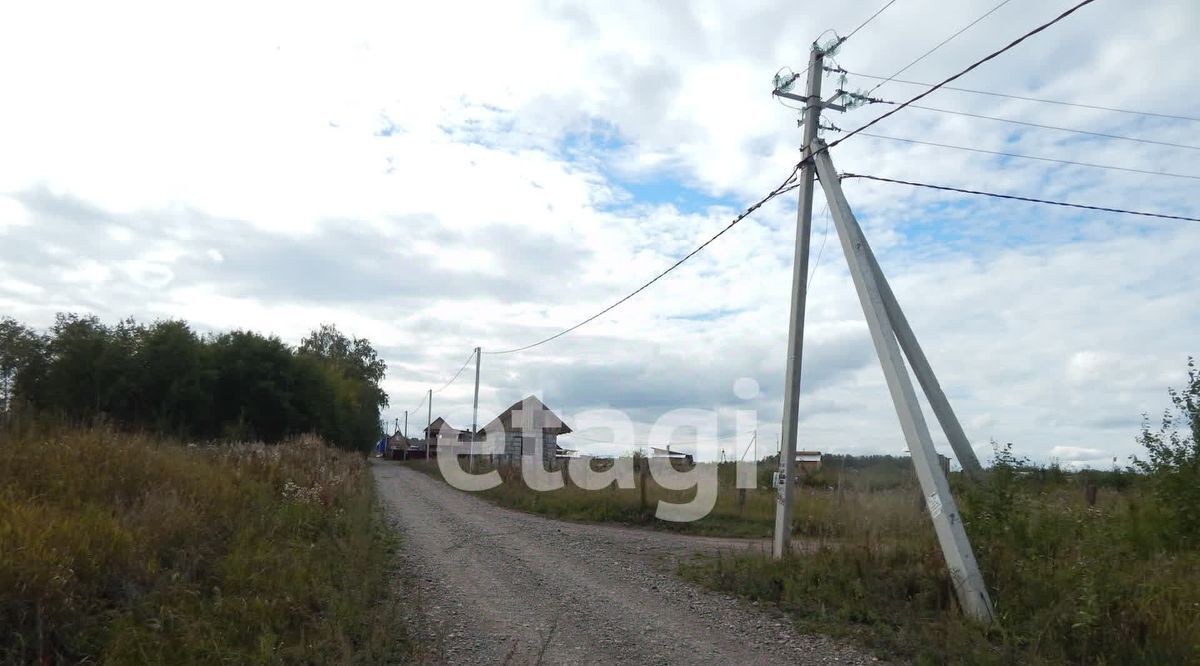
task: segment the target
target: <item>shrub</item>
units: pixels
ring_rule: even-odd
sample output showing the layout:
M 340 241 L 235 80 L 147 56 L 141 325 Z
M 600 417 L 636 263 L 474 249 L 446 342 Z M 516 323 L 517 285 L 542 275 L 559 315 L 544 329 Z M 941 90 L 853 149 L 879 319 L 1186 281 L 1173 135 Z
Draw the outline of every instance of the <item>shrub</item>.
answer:
M 1168 392 L 1174 409 L 1165 410 L 1157 433 L 1151 430 L 1148 417 L 1144 417 L 1142 432 L 1137 440 L 1147 451 L 1147 459 L 1132 458 L 1134 467 L 1147 475 L 1161 508 L 1170 518 L 1166 528 L 1177 541 L 1187 544 L 1200 543 L 1200 374 L 1197 370 L 1194 359 L 1188 358 L 1188 384 L 1181 392 L 1170 388 Z

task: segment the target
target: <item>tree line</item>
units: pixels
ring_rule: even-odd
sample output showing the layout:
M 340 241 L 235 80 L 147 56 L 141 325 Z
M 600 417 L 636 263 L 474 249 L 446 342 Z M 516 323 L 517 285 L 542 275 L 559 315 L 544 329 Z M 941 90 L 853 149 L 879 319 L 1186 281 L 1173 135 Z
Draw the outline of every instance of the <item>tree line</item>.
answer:
M 188 439 L 277 441 L 294 434 L 315 433 L 342 449 L 369 450 L 378 436 L 380 411 L 389 401 L 380 384 L 387 368 L 367 339 L 345 336 L 334 325 L 324 324 L 293 347 L 276 337 L 240 330 L 217 334 L 198 335 L 184 320 L 161 320 L 147 325 L 128 319 L 108 326 L 92 315 L 59 314 L 48 331 L 40 332 L 11 318 L 0 319 L 0 414 L 24 408 L 84 424 L 102 419 L 124 428 L 145 430 Z

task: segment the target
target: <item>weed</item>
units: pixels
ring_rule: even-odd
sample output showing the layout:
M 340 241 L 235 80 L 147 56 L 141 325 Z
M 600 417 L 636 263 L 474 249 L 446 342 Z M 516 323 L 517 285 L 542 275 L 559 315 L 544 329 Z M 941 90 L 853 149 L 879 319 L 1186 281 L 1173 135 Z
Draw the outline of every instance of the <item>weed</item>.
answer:
M 312 663 L 368 661 L 389 647 L 395 636 L 380 634 L 371 616 L 387 586 L 383 575 L 388 551 L 371 477 L 362 456 L 333 450 L 314 438 L 301 437 L 276 445 L 192 446 L 101 428 L 73 430 L 43 423 L 6 430 L 0 443 L 0 655 L 0 662 L 231 663 Z

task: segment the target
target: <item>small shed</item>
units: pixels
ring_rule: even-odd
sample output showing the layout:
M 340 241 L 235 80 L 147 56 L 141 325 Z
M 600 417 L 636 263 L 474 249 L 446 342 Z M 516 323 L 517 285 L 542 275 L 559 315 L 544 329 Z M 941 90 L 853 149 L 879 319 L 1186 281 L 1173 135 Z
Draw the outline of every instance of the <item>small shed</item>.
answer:
M 807 475 L 814 473 L 820 469 L 822 465 L 822 453 L 819 451 L 796 451 L 795 467 L 798 474 Z

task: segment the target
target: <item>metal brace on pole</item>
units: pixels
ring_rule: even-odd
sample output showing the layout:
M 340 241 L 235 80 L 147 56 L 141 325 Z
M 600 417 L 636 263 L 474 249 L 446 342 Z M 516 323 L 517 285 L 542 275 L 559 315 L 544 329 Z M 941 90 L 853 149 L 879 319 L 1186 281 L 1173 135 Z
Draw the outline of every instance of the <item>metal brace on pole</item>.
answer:
M 804 119 L 804 148 L 802 154 L 806 162 L 801 171 L 789 329 L 779 473 L 777 475 L 777 500 L 772 553 L 775 558 L 781 558 L 790 551 L 793 501 L 795 484 L 794 473 L 797 444 L 798 407 L 800 388 L 804 329 L 814 185 L 814 171 L 810 158 L 817 135 L 822 102 L 820 97 L 823 72 L 823 53 L 814 43 L 809 60 Z
M 914 465 L 919 483 L 960 604 L 966 614 L 980 622 L 989 623 L 994 620 L 994 610 L 964 528 L 946 477 L 939 464 L 936 452 L 898 343 L 892 320 L 883 296 L 886 280 L 871 261 L 867 243 L 840 186 L 840 182 L 824 143 L 818 140 L 814 144 L 814 161 L 849 267 Z

